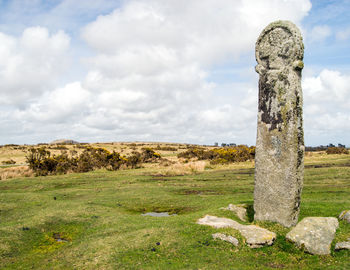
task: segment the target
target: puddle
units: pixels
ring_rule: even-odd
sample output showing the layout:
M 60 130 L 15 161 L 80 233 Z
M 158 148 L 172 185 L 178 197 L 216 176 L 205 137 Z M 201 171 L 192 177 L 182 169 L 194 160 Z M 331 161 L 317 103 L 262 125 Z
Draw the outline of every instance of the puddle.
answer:
M 68 240 L 62 237 L 60 233 L 53 233 L 53 238 L 54 238 L 56 242 L 68 242 Z
M 55 238 L 56 241 L 59 242 L 69 242 L 67 240 L 59 238 Z
M 147 212 L 149 213 L 140 214 L 143 216 L 161 217 L 166 217 L 175 216 L 178 214 L 171 214 L 170 216 L 168 212 Z

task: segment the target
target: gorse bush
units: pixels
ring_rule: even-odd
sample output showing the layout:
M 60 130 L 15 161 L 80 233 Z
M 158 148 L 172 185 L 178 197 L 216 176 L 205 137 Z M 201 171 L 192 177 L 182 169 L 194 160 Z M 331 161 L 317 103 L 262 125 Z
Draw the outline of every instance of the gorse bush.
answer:
M 130 156 L 126 157 L 114 151 L 112 153 L 106 149 L 102 148 L 86 147 L 80 155 L 75 155 L 69 156 L 66 150 L 59 155 L 51 155 L 50 151 L 43 147 L 39 148 L 33 148 L 28 151 L 26 158 L 30 168 L 34 171 L 35 175 L 40 176 L 58 174 L 64 174 L 70 172 L 86 172 L 98 169 L 104 168 L 108 170 L 119 170 L 122 166 L 126 168 L 137 168 L 142 162 L 155 162 L 162 157 L 151 149 L 144 149 L 141 153 L 137 152 L 133 152 Z
M 328 147 L 326 151 L 327 154 L 349 154 L 349 152 L 346 148 L 342 147 Z
M 85 172 L 90 171 L 96 169 L 105 168 L 109 170 L 118 170 L 121 166 L 121 165 L 126 163 L 127 159 L 115 151 L 111 152 L 103 148 L 98 148 L 88 147 L 76 158 L 77 162 L 77 170 L 75 171 L 81 172 Z
M 46 175 L 51 173 L 56 170 L 57 163 L 56 159 L 51 157 L 51 153 L 44 147 L 40 147 L 42 148 L 34 149 L 36 148 L 29 149 L 26 159 L 28 163 L 30 168 L 34 171 L 36 175 Z
M 145 163 L 156 161 L 156 160 L 161 158 L 161 155 L 153 150 L 152 148 L 146 147 L 147 148 L 142 148 L 141 159 L 142 162 L 147 162 Z
M 248 147 L 244 145 L 240 145 L 235 147 L 231 147 L 217 148 L 208 150 L 199 147 L 195 147 L 191 148 L 184 152 L 178 154 L 178 157 L 188 159 L 196 158 L 199 160 L 210 160 L 212 164 L 240 162 L 250 160 L 255 158 L 255 146 Z

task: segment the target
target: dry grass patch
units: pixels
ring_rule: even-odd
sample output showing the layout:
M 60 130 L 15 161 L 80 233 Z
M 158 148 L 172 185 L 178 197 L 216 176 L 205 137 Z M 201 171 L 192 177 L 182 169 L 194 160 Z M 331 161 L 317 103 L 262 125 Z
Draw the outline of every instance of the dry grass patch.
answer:
M 34 176 L 34 174 L 32 170 L 27 166 L 19 166 L 15 167 L 5 168 L 0 169 L 0 180 L 6 180 L 11 178 L 26 177 L 30 177 Z
M 193 162 L 183 163 L 178 162 L 169 166 L 165 168 L 161 168 L 159 171 L 160 174 L 168 176 L 185 175 L 197 173 L 202 172 L 204 171 L 209 162 L 205 161 L 191 161 Z

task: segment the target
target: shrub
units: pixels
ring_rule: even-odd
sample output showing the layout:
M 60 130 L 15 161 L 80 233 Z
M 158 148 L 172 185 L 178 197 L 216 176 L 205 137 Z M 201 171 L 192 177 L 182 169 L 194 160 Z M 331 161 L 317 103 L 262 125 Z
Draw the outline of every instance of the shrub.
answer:
M 146 147 L 147 148 L 142 148 L 141 158 L 141 162 L 150 163 L 150 162 L 154 162 L 161 158 L 161 155 L 153 150 L 152 148 Z
M 240 145 L 233 147 L 224 147 L 207 150 L 197 147 L 191 148 L 184 152 L 178 154 L 178 157 L 187 159 L 196 158 L 199 160 L 210 160 L 212 164 L 228 163 L 235 162 L 240 162 L 248 160 L 254 159 L 255 155 L 255 146 L 248 147 L 244 145 Z
M 106 168 L 109 170 L 116 170 L 120 169 L 120 167 L 124 164 L 126 164 L 128 160 L 124 157 L 118 153 L 114 151 L 108 155 L 107 156 L 107 164 Z
M 105 168 L 109 170 L 118 170 L 121 166 L 121 165 L 126 163 L 127 159 L 115 151 L 111 152 L 104 148 L 99 148 L 87 147 L 80 155 L 77 159 L 77 169 L 74 171 L 81 172 L 85 172 L 90 171 L 96 169 Z
M 141 162 L 141 153 L 137 152 L 138 151 L 133 151 L 131 155 L 127 159 L 127 166 L 133 168 L 133 169 L 138 167 L 138 166 Z
M 179 158 L 192 159 L 190 158 L 207 159 L 203 157 L 205 156 L 204 155 L 205 149 L 203 148 L 195 147 L 191 147 L 193 148 L 190 148 L 186 151 L 182 152 L 177 155 Z
M 57 163 L 57 161 L 53 158 L 51 158 L 51 152 L 47 151 L 45 147 L 42 147 L 38 148 L 30 148 L 26 158 L 30 168 L 34 171 L 36 175 L 47 175 L 51 173 L 55 170 Z
M 328 147 L 326 151 L 327 154 L 349 154 L 349 152 L 346 148 L 342 147 Z
M 59 155 L 55 155 L 51 156 L 51 153 L 43 147 L 39 148 L 31 148 L 28 152 L 26 158 L 30 168 L 34 171 L 35 175 L 64 174 L 68 172 L 87 172 L 96 169 L 104 168 L 108 170 L 119 170 L 123 165 L 126 167 L 136 168 L 141 162 L 155 162 L 161 159 L 160 155 L 150 148 L 145 148 L 142 153 L 134 152 L 128 158 L 115 151 L 111 152 L 104 148 L 96 148 L 88 146 L 80 155 L 75 156 L 77 152 L 72 152 L 73 155 L 69 156 L 66 150 Z

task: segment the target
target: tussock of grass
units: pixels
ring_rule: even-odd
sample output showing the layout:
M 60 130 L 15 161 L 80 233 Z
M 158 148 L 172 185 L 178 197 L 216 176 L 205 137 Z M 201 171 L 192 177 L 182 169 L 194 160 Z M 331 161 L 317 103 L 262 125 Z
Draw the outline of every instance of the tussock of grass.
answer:
M 169 166 L 164 168 L 160 168 L 157 173 L 158 174 L 168 176 L 180 176 L 192 174 L 202 172 L 204 171 L 208 163 L 209 162 L 203 161 L 190 161 L 192 162 L 184 163 L 178 162 Z
M 0 168 L 0 180 L 5 180 L 13 178 L 24 177 L 32 177 L 34 174 L 32 170 L 27 166 L 13 166 L 15 167 L 4 168 Z

